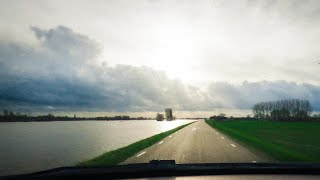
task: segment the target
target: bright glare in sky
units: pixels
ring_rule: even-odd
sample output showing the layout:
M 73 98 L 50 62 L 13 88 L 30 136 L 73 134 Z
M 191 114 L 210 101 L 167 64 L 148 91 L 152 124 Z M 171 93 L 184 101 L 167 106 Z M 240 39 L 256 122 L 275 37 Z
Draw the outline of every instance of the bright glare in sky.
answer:
M 285 80 L 318 84 L 320 79 L 319 68 L 315 65 L 319 56 L 318 50 L 319 44 L 319 27 L 317 5 L 316 1 L 305 2 L 275 1 L 205 1 L 198 2 L 188 1 L 97 1 L 93 2 L 85 1 L 53 1 L 40 3 L 36 1 L 22 2 L 16 3 L 14 1 L 1 8 L 1 39 L 7 39 L 11 37 L 18 41 L 32 43 L 32 33 L 30 33 L 30 26 L 35 26 L 46 29 L 62 25 L 86 36 L 99 43 L 102 52 L 98 55 L 100 60 L 111 66 L 119 64 L 126 64 L 136 66 L 147 66 L 157 70 L 165 71 L 170 78 L 177 78 L 186 83 L 220 81 L 236 82 L 270 80 Z M 29 8 L 28 15 L 19 10 L 23 7 Z M 15 17 L 10 13 L 10 9 L 16 10 Z M 307 74 L 308 78 L 303 77 L 298 74 Z M 70 10 L 76 4 L 76 8 Z
M 193 38 L 192 27 L 191 27 L 173 23 L 166 24 L 155 29 L 154 33 L 155 35 L 155 47 L 151 51 L 152 55 L 151 66 L 157 68 L 164 70 L 168 73 L 169 76 L 180 79 L 187 80 L 192 80 L 193 77 L 191 75 L 192 68 L 196 63 L 195 55 L 196 51 L 195 42 Z
M 320 6 L 319 1 L 251 1 L 247 0 L 231 1 L 216 0 L 188 1 L 133 1 L 129 0 L 87 1 L 74 0 L 66 1 L 59 0 L 51 1 L 13 1 L 4 2 L 0 9 L 0 47 L 1 79 L 4 95 L 3 106 L 7 106 L 8 102 L 15 108 L 29 109 L 29 103 L 42 109 L 53 110 L 71 107 L 73 112 L 89 106 L 98 111 L 156 111 L 166 106 L 182 110 L 196 110 L 207 111 L 216 108 L 250 108 L 256 102 L 290 98 L 314 99 L 313 104 L 319 104 L 320 80 L 319 52 L 320 42 Z M 23 90 L 26 86 L 31 90 L 27 93 Z M 39 87 L 50 87 L 48 90 Z M 29 93 L 34 93 L 32 97 Z

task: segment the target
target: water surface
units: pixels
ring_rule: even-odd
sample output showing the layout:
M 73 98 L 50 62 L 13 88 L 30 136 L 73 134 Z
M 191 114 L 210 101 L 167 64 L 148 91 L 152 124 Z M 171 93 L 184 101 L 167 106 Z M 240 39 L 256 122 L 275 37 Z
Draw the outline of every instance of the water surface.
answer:
M 3 175 L 32 172 L 63 166 L 71 166 L 81 161 L 89 159 L 99 155 L 105 152 L 119 148 L 161 132 L 165 131 L 190 122 L 187 120 L 165 121 L 160 122 L 153 120 L 133 120 L 129 121 L 65 121 L 43 122 L 22 122 L 0 123 L 0 175 Z

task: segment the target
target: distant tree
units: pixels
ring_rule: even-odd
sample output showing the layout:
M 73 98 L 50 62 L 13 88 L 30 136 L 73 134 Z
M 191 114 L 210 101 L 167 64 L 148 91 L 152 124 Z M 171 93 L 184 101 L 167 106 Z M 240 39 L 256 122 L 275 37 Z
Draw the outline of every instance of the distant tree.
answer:
M 226 114 L 222 113 L 221 113 L 217 116 L 215 115 L 210 117 L 210 119 L 215 120 L 226 120 L 227 119 Z M 232 118 L 233 118 L 233 117 L 232 116 Z
M 227 115 L 225 113 L 221 113 L 217 116 L 221 117 L 225 117 Z
M 252 109 L 254 114 L 254 117 L 259 118 L 270 118 L 274 120 L 287 120 L 304 119 L 308 118 L 311 114 L 312 110 L 312 106 L 308 100 L 294 99 L 285 99 L 287 100 L 282 100 L 265 102 L 261 102 L 254 105 Z
M 164 119 L 164 115 L 159 113 L 157 113 L 156 118 L 157 121 L 163 121 Z

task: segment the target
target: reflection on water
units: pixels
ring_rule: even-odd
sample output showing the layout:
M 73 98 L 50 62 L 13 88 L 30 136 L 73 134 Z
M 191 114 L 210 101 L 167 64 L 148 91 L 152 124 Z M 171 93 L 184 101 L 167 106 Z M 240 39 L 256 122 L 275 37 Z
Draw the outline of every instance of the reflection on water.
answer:
M 0 175 L 14 174 L 21 173 L 31 172 L 64 166 L 70 166 L 82 161 L 99 155 L 107 151 L 113 150 L 130 144 L 137 141 L 190 122 L 187 120 L 165 121 L 160 121 L 150 120 L 146 121 L 140 120 L 134 121 L 76 121 L 72 122 L 68 121 L 64 122 L 26 122 L 0 123 Z
M 157 123 L 159 126 L 160 131 L 162 132 L 167 131 L 174 128 L 179 126 L 182 125 L 181 119 L 180 121 L 174 120 L 176 121 L 157 121 Z M 191 121 L 186 121 L 189 122 Z

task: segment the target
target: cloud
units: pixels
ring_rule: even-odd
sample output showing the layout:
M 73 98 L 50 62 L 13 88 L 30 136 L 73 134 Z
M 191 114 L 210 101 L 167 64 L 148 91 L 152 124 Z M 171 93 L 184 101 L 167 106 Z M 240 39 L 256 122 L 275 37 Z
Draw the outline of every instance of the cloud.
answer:
M 149 67 L 137 67 L 129 65 L 118 65 L 114 67 L 109 66 L 104 62 L 97 61 L 96 57 L 100 54 L 100 46 L 93 40 L 66 27 L 59 26 L 48 30 L 32 27 L 37 43 L 32 45 L 10 41 L 0 41 L 0 108 L 6 108 L 21 111 L 48 111 L 52 110 L 59 111 L 157 111 L 162 110 L 166 107 L 171 107 L 177 110 L 211 110 L 215 108 L 250 108 L 255 102 L 288 98 L 298 98 L 309 99 L 316 109 L 320 110 L 320 100 L 316 100 L 320 95 L 320 86 L 305 84 L 298 84 L 293 82 L 279 81 L 244 82 L 236 85 L 226 82 L 217 82 L 201 87 L 185 84 L 178 80 L 169 78 L 165 72 L 155 70 Z
M 44 30 L 37 27 L 31 27 L 31 29 L 35 34 L 37 38 L 42 44 L 42 46 L 51 52 L 58 61 L 68 61 L 67 65 L 68 64 L 75 65 L 91 59 L 95 58 L 99 51 L 98 46 L 94 41 L 83 35 L 77 34 L 70 29 L 66 27 L 62 26 L 58 26 L 58 27 L 54 29 Z
M 33 106 L 37 108 L 45 107 L 53 107 L 62 110 L 86 108 L 96 110 L 120 111 L 149 110 L 161 109 L 167 105 L 183 109 L 188 107 L 187 104 L 194 101 L 188 97 L 190 94 L 187 87 L 176 80 L 171 80 L 166 76 L 164 72 L 156 71 L 147 67 L 137 67 L 121 65 L 112 68 L 97 62 L 94 59 L 99 52 L 99 46 L 92 40 L 85 36 L 77 34 L 67 27 L 60 26 L 53 29 L 45 30 L 35 27 L 31 28 L 39 42 L 39 46 L 34 47 L 21 44 L 1 42 L 0 47 L 1 56 L 0 60 L 1 66 L 0 98 L 2 107 L 23 108 Z
M 89 36 L 103 45 L 101 57 L 107 60 L 109 65 L 124 64 L 136 66 L 148 66 L 159 70 L 163 70 L 172 78 L 180 78 L 183 82 L 230 81 L 239 83 L 245 80 L 251 81 L 270 80 L 285 80 L 303 83 L 319 84 L 320 75 L 318 64 L 319 60 L 320 24 L 320 1 L 316 0 L 303 1 L 299 0 L 271 0 L 263 1 L 241 0 L 235 1 L 213 0 L 204 0 L 198 3 L 192 0 L 176 1 L 155 1 L 143 0 L 138 2 L 126 1 L 103 1 L 93 3 L 89 1 L 45 1 L 41 3 L 34 0 L 26 2 L 13 0 L 2 2 L 0 8 L 0 39 L 13 39 L 28 42 L 32 39 L 26 28 L 31 24 L 37 25 L 32 28 L 37 38 L 33 37 L 37 42 L 46 41 L 41 45 L 51 49 L 48 53 L 64 56 L 68 54 L 79 53 L 71 57 L 94 55 L 91 50 L 85 51 L 90 45 L 80 51 L 74 50 L 70 47 L 81 48 L 73 45 L 78 43 L 86 45 L 83 41 L 93 43 L 89 38 L 84 36 L 69 40 L 72 30 L 62 27 L 49 30 L 51 27 L 62 24 Z M 79 59 L 67 57 L 68 62 Z M 218 66 L 219 70 L 211 70 Z M 37 26 L 49 29 L 44 30 Z M 71 12 L 69 7 L 74 7 Z
M 87 62 L 94 59 L 96 55 L 100 53 L 97 43 L 85 36 L 76 33 L 67 27 L 59 26 L 56 29 L 45 30 L 35 27 L 31 27 L 31 29 L 36 35 L 37 44 L 33 45 L 22 43 L 4 41 L 0 42 L 0 54 L 1 72 L 17 74 L 19 73 L 26 74 L 30 76 L 36 75 L 37 76 L 63 76 L 67 73 L 72 74 Z

